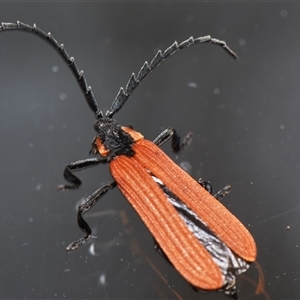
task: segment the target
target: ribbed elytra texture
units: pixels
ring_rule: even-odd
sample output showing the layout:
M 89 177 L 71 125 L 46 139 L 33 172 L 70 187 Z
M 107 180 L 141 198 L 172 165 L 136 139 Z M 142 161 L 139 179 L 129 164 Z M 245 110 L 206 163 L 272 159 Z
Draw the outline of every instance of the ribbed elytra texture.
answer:
M 257 254 L 257 250 L 255 242 L 252 236 L 242 223 L 217 200 L 203 188 L 190 176 L 177 165 L 159 148 L 151 142 L 146 140 L 140 140 L 135 144 L 133 148 L 136 153 L 136 158 L 143 166 L 151 171 L 154 175 L 162 180 L 164 184 L 204 221 L 213 232 L 235 253 L 243 259 L 249 262 L 255 261 Z
M 192 234 L 188 229 L 173 206 L 169 202 L 160 188 L 153 180 L 149 173 L 145 169 L 137 160 L 135 156 L 131 158 L 124 156 L 118 156 L 111 162 L 110 167 L 112 175 L 116 180 L 121 191 L 135 209 L 158 243 L 174 266 L 185 279 L 195 286 L 203 289 L 212 290 L 223 287 L 223 282 L 221 272 L 207 251 Z
M 256 257 L 256 245 L 250 233 L 228 210 L 177 165 L 152 142 L 145 140 L 139 140 L 132 146 L 135 153 L 134 157 L 119 156 L 112 160 L 110 167 L 111 172 L 123 194 L 135 209 L 174 266 L 184 278 L 193 285 L 202 289 L 212 290 L 221 288 L 224 284 L 219 267 L 213 262 L 212 257 L 188 229 L 178 214 L 176 210 L 169 202 L 160 188 L 153 180 L 148 171 L 158 178 L 182 201 L 199 216 L 216 235 L 236 254 L 248 262 L 254 261 Z

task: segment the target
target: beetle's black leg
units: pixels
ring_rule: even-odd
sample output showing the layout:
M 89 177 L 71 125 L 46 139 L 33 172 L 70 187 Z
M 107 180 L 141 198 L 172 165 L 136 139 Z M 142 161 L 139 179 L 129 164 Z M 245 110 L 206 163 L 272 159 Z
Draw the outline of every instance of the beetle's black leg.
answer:
M 200 179 L 199 177 L 198 182 L 206 191 L 208 191 L 211 195 L 213 191 L 212 186 L 210 183 L 211 182 L 206 181 L 201 178 Z
M 237 288 L 235 282 L 233 283 L 229 286 L 224 287 L 223 291 L 225 295 L 229 296 L 230 297 L 234 300 L 239 300 L 240 298 L 239 299 Z
M 73 184 L 71 185 L 59 185 L 56 189 L 64 191 L 78 188 L 81 184 L 81 180 L 76 176 L 73 173 L 73 172 L 81 170 L 85 168 L 94 166 L 101 163 L 106 163 L 107 161 L 106 159 L 92 158 L 89 159 L 81 160 L 68 164 L 65 168 L 64 173 L 64 178 L 69 182 Z
M 231 187 L 232 186 L 228 185 L 226 186 L 217 192 L 214 196 L 217 200 L 220 200 L 225 196 L 230 193 L 231 189 Z
M 187 146 L 191 143 L 192 139 L 192 134 L 190 131 L 183 140 L 181 143 L 180 139 L 181 139 L 180 135 L 175 129 L 171 128 L 167 128 L 157 137 L 155 138 L 153 142 L 158 146 L 160 146 L 163 144 L 172 137 L 172 148 L 174 152 L 179 152 L 183 147 Z
M 105 185 L 98 189 L 92 194 L 85 199 L 80 205 L 78 209 L 77 220 L 79 228 L 86 234 L 84 237 L 78 240 L 71 243 L 66 249 L 68 252 L 72 250 L 76 249 L 86 242 L 91 236 L 92 231 L 90 227 L 86 221 L 84 220 L 83 215 L 84 214 L 92 207 L 96 204 L 99 199 L 109 190 L 115 187 L 116 186 L 116 182 L 114 181 L 109 184 Z
M 221 200 L 221 198 L 222 198 L 228 194 L 229 194 L 231 190 L 231 186 L 229 185 L 226 186 L 217 192 L 214 196 L 217 200 Z M 201 178 L 199 180 L 198 178 L 198 183 L 206 190 L 211 194 L 213 193 L 212 184 L 211 186 L 210 182 L 206 181 Z
M 179 152 L 183 147 L 187 146 L 191 143 L 192 139 L 192 134 L 190 131 L 185 137 L 181 143 L 180 140 L 180 135 L 175 129 L 171 128 L 167 128 L 152 141 L 158 146 L 160 146 L 163 144 L 172 137 L 172 148 L 174 152 Z M 229 193 L 231 189 L 231 185 L 227 185 L 222 189 L 217 192 L 214 196 L 218 201 Z M 209 182 L 204 180 L 201 177 L 198 181 L 201 186 L 205 189 L 206 189 L 211 195 L 213 191 L 212 186 Z

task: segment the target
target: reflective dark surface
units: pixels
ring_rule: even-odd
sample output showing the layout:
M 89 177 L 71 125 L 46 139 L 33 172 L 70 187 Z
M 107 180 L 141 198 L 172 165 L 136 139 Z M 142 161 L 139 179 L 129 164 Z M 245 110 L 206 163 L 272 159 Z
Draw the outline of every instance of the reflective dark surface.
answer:
M 219 47 L 212 45 L 198 45 L 184 50 L 165 61 L 134 93 L 124 108 L 114 116 L 122 125 L 132 124 L 149 139 L 153 139 L 165 128 L 171 126 L 183 133 L 194 132 L 193 144 L 175 157 L 168 144 L 162 147 L 177 163 L 190 166 L 192 176 L 211 181 L 215 191 L 228 184 L 232 184 L 232 192 L 222 201 L 249 229 L 256 240 L 259 252 L 258 260 L 264 272 L 267 292 L 272 299 L 299 299 L 300 189 L 299 185 L 300 173 L 300 74 L 299 3 L 141 3 L 74 3 L 40 3 L 0 3 L 0 21 L 35 23 L 46 32 L 50 31 L 75 59 L 80 69 L 84 70 L 101 108 L 106 112 L 120 87 L 126 84 L 132 72 L 137 72 L 145 60 L 151 60 L 157 49 L 165 49 L 176 40 L 180 42 L 192 35 L 196 37 L 209 34 L 225 41 L 240 57 L 236 62 Z M 126 200 L 117 189 L 107 194 L 87 216 L 97 238 L 90 244 L 69 254 L 64 249 L 69 243 L 82 235 L 76 224 L 76 206 L 81 199 L 111 180 L 108 168 L 103 166 L 77 173 L 83 181 L 82 187 L 76 192 L 60 193 L 56 191 L 57 184 L 64 183 L 63 170 L 67 163 L 87 157 L 94 134 L 94 119 L 69 69 L 49 45 L 34 35 L 23 32 L 12 31 L 0 33 L 0 84 L 1 188 L 0 299 L 178 299 L 228 299 L 223 294 L 195 292 L 153 248 L 152 238 Z M 238 277 L 238 285 L 242 299 L 264 299 L 264 295 L 254 296 L 258 273 L 253 265 L 244 275 Z

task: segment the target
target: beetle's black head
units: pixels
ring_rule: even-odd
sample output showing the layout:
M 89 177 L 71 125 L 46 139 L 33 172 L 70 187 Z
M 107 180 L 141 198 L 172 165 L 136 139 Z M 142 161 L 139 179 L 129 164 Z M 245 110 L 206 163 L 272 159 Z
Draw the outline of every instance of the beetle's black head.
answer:
M 115 120 L 108 117 L 104 117 L 99 119 L 95 122 L 94 127 L 97 133 L 97 138 L 99 138 L 104 146 L 106 150 L 110 151 L 110 156 L 114 156 L 123 154 L 131 157 L 134 153 L 132 149 L 131 149 L 134 142 L 133 138 L 126 132 L 122 128 Z

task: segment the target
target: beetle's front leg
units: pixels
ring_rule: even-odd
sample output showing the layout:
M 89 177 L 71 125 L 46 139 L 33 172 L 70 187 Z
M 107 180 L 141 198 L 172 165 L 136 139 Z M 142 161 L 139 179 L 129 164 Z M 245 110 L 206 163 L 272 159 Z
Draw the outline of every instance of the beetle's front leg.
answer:
M 107 161 L 106 159 L 94 158 L 88 158 L 90 159 L 81 160 L 71 163 L 66 166 L 64 170 L 64 178 L 69 182 L 73 184 L 71 185 L 60 185 L 56 188 L 61 191 L 65 191 L 78 188 L 81 184 L 81 180 L 76 176 L 72 173 L 89 167 L 91 167 L 97 165 L 101 163 L 106 163 Z
M 206 190 L 216 198 L 217 200 L 221 200 L 221 198 L 222 198 L 228 194 L 229 194 L 231 190 L 231 186 L 229 185 L 226 186 L 220 190 L 214 195 L 213 195 L 213 191 L 212 186 L 209 181 L 206 181 L 201 178 L 199 180 L 198 178 L 198 183 Z

